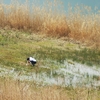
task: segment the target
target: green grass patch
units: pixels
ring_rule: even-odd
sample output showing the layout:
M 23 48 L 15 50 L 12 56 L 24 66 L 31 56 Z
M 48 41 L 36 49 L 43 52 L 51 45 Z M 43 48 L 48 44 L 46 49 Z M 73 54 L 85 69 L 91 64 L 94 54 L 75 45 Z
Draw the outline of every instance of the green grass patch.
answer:
M 15 31 L 9 30 L 8 31 L 6 30 L 2 31 L 1 29 L 0 34 L 0 63 L 3 65 L 14 67 L 21 67 L 25 66 L 26 60 L 27 57 L 32 56 L 36 58 L 39 64 L 37 65 L 39 66 L 46 65 L 50 63 L 52 68 L 52 63 L 54 67 L 54 63 L 55 65 L 54 61 L 58 62 L 59 63 L 63 63 L 65 59 L 70 59 L 77 62 L 84 64 L 91 65 L 89 66 L 96 65 L 98 66 L 100 63 L 100 51 L 98 50 L 89 49 L 85 47 L 86 48 L 79 48 L 78 44 L 69 43 L 69 42 L 62 40 L 54 38 L 51 38 L 46 36 L 34 34 L 30 34 L 26 32 Z M 49 59 L 52 61 L 50 62 L 46 61 Z

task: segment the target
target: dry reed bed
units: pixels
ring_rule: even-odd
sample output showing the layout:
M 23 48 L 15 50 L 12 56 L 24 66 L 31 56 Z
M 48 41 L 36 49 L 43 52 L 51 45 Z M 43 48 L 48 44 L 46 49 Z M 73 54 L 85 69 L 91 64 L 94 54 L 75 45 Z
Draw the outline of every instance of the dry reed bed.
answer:
M 55 86 L 50 87 L 46 87 L 36 86 L 34 82 L 32 83 L 26 82 L 22 82 L 18 80 L 15 80 L 15 81 L 8 78 L 6 78 L 2 79 L 4 78 L 0 79 L 0 100 L 100 100 L 100 95 L 98 94 L 100 94 L 99 90 L 92 89 L 80 88 L 72 89 L 74 88 L 68 88 L 68 87 L 65 89 Z
M 18 2 L 12 2 L 10 5 L 0 4 L 0 27 L 3 28 L 11 28 L 25 30 L 25 31 L 27 30 L 31 32 L 36 31 L 36 32 L 47 33 L 48 35 L 55 36 L 60 36 L 60 37 L 64 36 L 71 38 L 75 40 L 82 41 L 80 42 L 86 43 L 90 45 L 96 46 L 98 48 L 100 45 L 100 38 L 99 40 L 100 34 L 100 14 L 99 12 L 95 13 L 92 13 L 90 8 L 85 6 L 81 9 L 78 5 L 74 8 L 74 12 L 69 6 L 69 11 L 67 15 L 61 9 L 59 12 L 59 7 L 57 7 L 57 3 L 59 5 L 56 0 L 53 1 L 55 2 L 46 2 L 44 6 L 43 4 L 43 7 L 35 6 L 35 4 L 34 4 L 30 6 L 28 2 L 27 1 L 23 4 L 21 4 Z M 84 13 L 85 12 L 87 13 Z

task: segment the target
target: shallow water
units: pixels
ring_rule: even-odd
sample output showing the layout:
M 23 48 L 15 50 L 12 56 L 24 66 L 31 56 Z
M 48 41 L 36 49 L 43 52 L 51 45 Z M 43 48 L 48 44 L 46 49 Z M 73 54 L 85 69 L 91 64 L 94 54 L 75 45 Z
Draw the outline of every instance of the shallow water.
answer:
M 99 81 L 100 75 L 100 71 L 99 67 L 97 70 L 96 66 L 91 67 L 77 63 L 75 63 L 75 62 L 71 64 L 66 61 L 65 60 L 64 64 L 62 64 L 56 63 L 58 64 L 58 68 L 56 69 L 52 69 L 51 67 L 51 72 L 50 73 L 44 72 L 37 73 L 35 72 L 30 72 L 26 74 L 26 72 L 24 71 L 17 71 L 13 68 L 8 69 L 6 68 L 0 67 L 0 76 L 5 77 L 11 77 L 15 79 L 15 80 L 17 79 L 23 81 L 25 80 L 30 81 L 35 81 L 37 85 L 57 85 L 65 87 L 66 86 L 74 86 L 72 87 L 80 86 L 93 87 L 100 86 L 100 79 Z M 43 68 L 50 68 L 49 66 L 40 66 Z

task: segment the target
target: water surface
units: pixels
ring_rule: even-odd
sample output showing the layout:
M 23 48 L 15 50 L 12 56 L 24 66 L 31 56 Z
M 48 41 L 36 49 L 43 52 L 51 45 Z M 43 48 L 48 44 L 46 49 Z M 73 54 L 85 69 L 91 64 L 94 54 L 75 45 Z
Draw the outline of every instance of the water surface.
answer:
M 93 9 L 98 9 L 99 11 L 100 7 L 100 0 L 63 0 L 59 1 L 61 0 L 56 0 L 58 3 L 58 1 L 62 2 L 62 7 L 63 5 L 64 10 L 68 10 L 68 6 L 69 4 L 73 7 L 77 5 L 81 5 L 79 6 L 83 5 L 91 7 Z M 28 0 L 30 3 L 30 4 L 35 3 L 35 4 L 40 6 L 44 4 L 47 0 Z M 3 2 L 6 4 L 10 4 L 12 0 L 4 0 Z M 24 3 L 26 0 L 19 0 L 20 3 Z M 51 2 L 55 0 L 49 0 Z M 59 9 L 60 11 L 60 6 Z M 17 0 L 15 0 L 15 1 L 16 1 Z

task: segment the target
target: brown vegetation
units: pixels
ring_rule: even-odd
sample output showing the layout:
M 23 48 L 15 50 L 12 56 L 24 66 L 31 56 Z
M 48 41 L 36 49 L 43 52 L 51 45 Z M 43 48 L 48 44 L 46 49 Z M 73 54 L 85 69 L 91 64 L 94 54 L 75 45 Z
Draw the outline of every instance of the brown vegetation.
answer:
M 32 83 L 28 82 L 22 82 L 18 80 L 14 80 L 7 78 L 4 78 L 0 79 L 0 100 L 100 100 L 100 95 L 98 94 L 100 94 L 99 90 L 84 88 L 75 88 L 75 89 L 70 87 L 69 89 L 67 86 L 66 90 L 64 87 L 64 89 L 56 86 L 37 86 L 33 81 Z
M 99 40 L 100 34 L 100 16 L 100 12 L 94 13 L 93 14 L 91 10 L 89 7 L 83 6 L 82 11 L 81 8 L 78 6 L 76 6 L 73 11 L 70 6 L 69 8 L 69 12 L 67 14 L 65 13 L 61 10 L 59 12 L 59 8 L 57 7 L 57 3 L 58 4 L 56 0 L 53 1 L 55 2 L 52 3 L 48 1 L 43 7 L 35 6 L 35 4 L 34 4 L 30 7 L 29 3 L 27 1 L 23 4 L 21 4 L 17 2 L 12 2 L 10 5 L 0 4 L 0 27 L 3 28 L 12 28 L 22 30 L 27 30 L 31 32 L 35 31 L 38 32 L 45 33 L 51 36 L 67 37 L 76 40 L 80 41 L 83 43 L 85 43 L 94 46 L 98 48 L 100 45 L 100 38 Z

